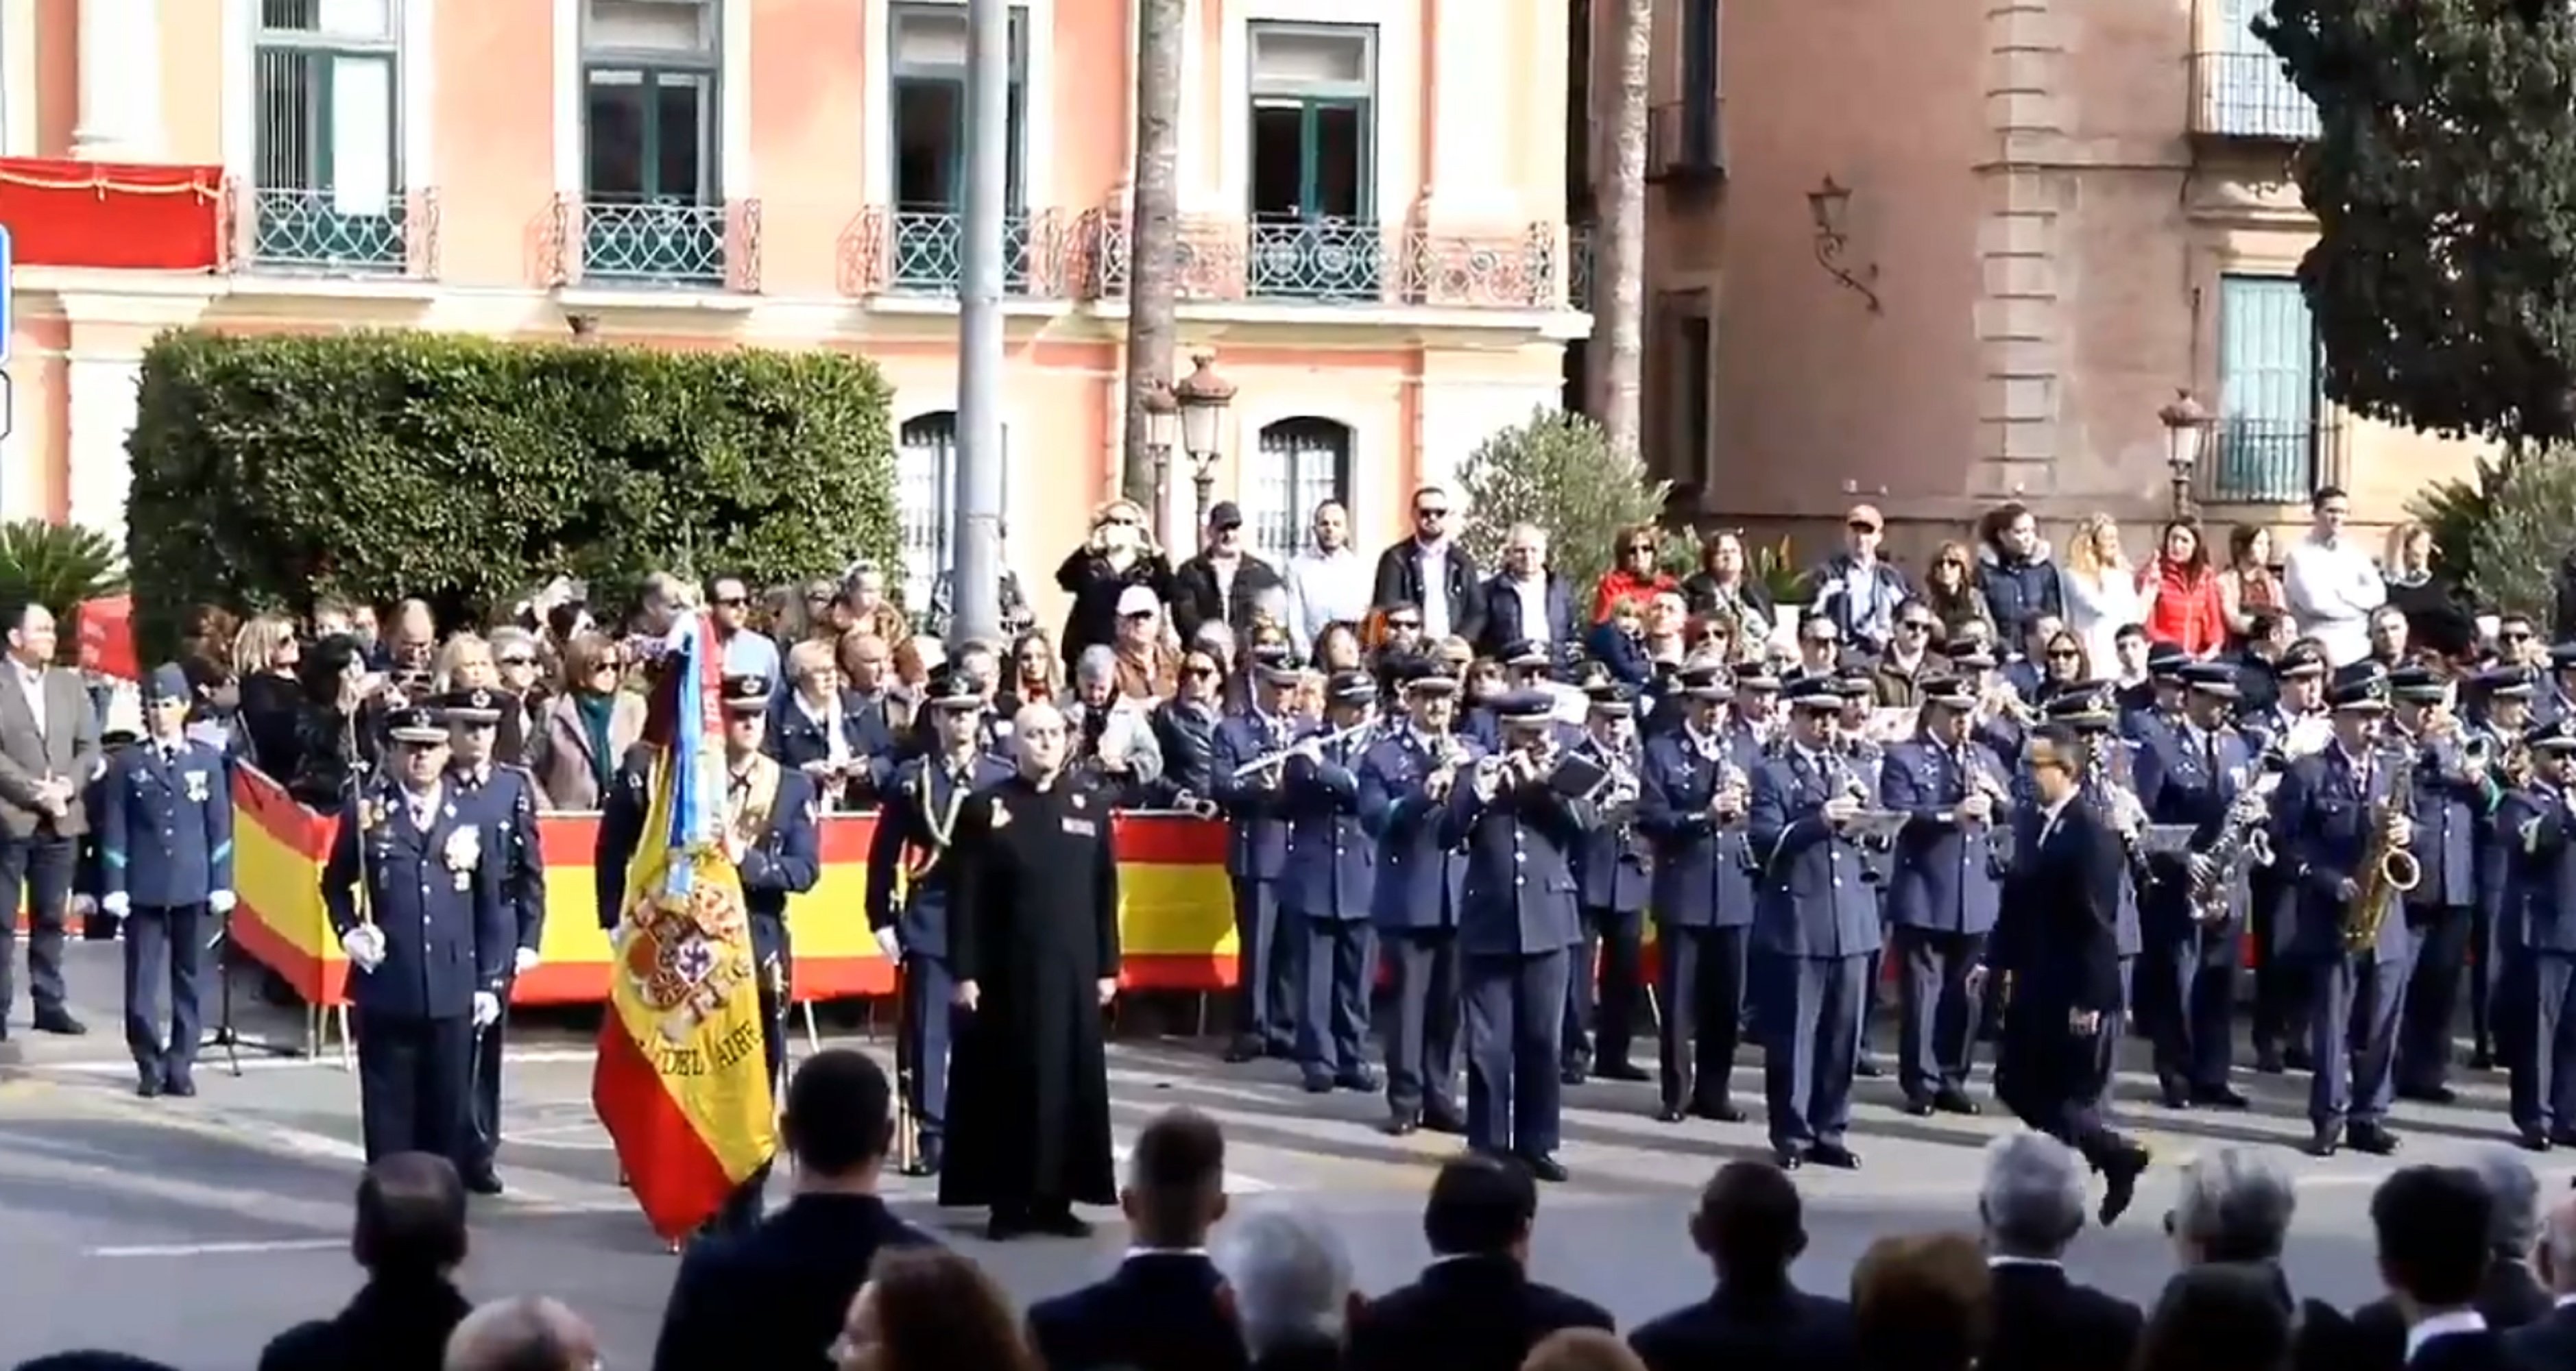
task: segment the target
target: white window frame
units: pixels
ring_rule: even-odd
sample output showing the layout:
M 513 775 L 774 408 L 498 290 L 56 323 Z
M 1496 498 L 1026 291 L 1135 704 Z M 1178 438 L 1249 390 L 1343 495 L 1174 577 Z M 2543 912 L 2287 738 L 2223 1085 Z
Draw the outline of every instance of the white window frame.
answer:
M 1054 62 L 1056 23 L 1056 0 L 1014 0 L 1014 7 L 1022 12 L 1025 56 L 1022 130 L 1023 203 L 1032 214 L 1057 207 Z M 893 205 L 893 74 L 890 60 L 894 12 L 898 5 L 964 7 L 967 0 L 865 0 L 864 52 L 854 56 L 862 71 L 861 136 L 864 203 L 891 209 Z
M 717 7 L 715 143 L 717 179 L 712 189 L 714 204 L 729 205 L 755 195 L 751 107 L 754 0 L 703 0 Z M 551 0 L 554 103 L 554 181 L 557 195 L 576 201 L 585 195 L 587 159 L 585 14 L 586 0 Z
M 1375 34 L 1374 103 L 1371 113 L 1374 214 L 1383 222 L 1397 218 L 1415 201 L 1421 173 L 1419 139 L 1400 134 L 1421 127 L 1423 91 L 1422 24 L 1420 6 L 1386 6 L 1376 0 L 1250 0 L 1228 6 L 1223 16 L 1219 53 L 1221 133 L 1215 186 L 1191 195 L 1189 169 L 1205 157 L 1203 121 L 1185 118 L 1180 122 L 1184 211 L 1241 219 L 1250 200 L 1251 31 L 1255 25 L 1285 24 L 1373 30 Z M 1193 47 L 1184 47 L 1184 89 L 1192 89 L 1202 67 L 1192 64 Z
M 393 181 L 396 195 L 435 186 L 436 12 L 440 0 L 390 0 L 395 10 L 394 76 L 396 95 L 397 150 Z M 257 55 L 261 42 L 259 0 L 219 0 L 224 41 L 221 59 L 221 122 L 222 164 L 228 176 L 245 185 L 256 183 L 259 109 Z M 256 227 L 245 214 L 239 231 L 247 237 Z
M 1331 415 L 1300 412 L 1268 420 L 1250 433 L 1252 458 L 1238 483 L 1238 506 L 1244 510 L 1249 533 L 1244 546 L 1284 573 L 1288 561 L 1303 553 L 1310 543 L 1313 512 L 1326 499 L 1343 505 L 1347 514 L 1360 479 L 1360 431 L 1347 421 Z M 1333 473 L 1333 488 L 1316 498 L 1308 499 L 1291 472 L 1281 484 L 1288 505 L 1282 510 L 1256 494 L 1268 486 L 1270 453 L 1262 447 L 1265 433 L 1282 424 L 1301 421 L 1335 425 L 1344 438 L 1339 470 Z M 1258 540 L 1258 530 L 1265 521 L 1286 527 L 1288 542 L 1283 546 L 1264 544 Z

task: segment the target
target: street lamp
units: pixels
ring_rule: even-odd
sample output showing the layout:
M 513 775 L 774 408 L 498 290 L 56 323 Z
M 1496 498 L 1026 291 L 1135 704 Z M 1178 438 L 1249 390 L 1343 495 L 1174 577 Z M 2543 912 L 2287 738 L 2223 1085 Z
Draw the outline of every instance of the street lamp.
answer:
M 1150 521 L 1162 546 L 1171 547 L 1173 530 L 1168 528 L 1168 482 L 1171 454 L 1180 412 L 1171 385 L 1156 377 L 1142 401 L 1145 424 L 1144 436 L 1153 472 L 1154 507 Z
M 2212 417 L 2187 390 L 2177 390 L 2175 399 L 2159 410 L 2157 417 L 2167 430 L 2167 462 L 2171 487 L 2172 517 L 2180 520 L 2191 516 L 2193 478 Z
M 1182 445 L 1192 464 L 1197 529 L 1204 530 L 1211 506 L 1216 464 L 1219 460 L 1222 415 L 1238 392 L 1236 386 L 1214 370 L 1215 353 L 1202 349 L 1192 353 L 1193 371 L 1172 389 L 1180 424 Z

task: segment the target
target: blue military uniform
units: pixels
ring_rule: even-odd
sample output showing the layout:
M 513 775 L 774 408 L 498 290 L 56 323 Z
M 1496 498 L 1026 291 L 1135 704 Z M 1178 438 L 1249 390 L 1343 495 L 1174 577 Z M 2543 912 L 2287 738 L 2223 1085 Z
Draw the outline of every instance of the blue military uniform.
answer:
M 1857 841 L 1823 816 L 1829 802 L 1868 797 L 1870 787 L 1828 743 L 1808 747 L 1793 740 L 1752 772 L 1747 829 L 1759 870 L 1752 940 L 1765 1041 L 1765 1089 L 1770 1136 L 1778 1161 L 1786 1167 L 1809 1161 L 1848 1169 L 1858 1160 L 1842 1142 L 1849 1121 L 1851 1081 L 1856 1067 L 1869 957 L 1882 945 L 1877 894 L 1865 878 L 1866 858 Z M 1809 676 L 1784 684 L 1784 701 L 1801 717 L 1837 715 L 1843 703 L 1829 677 Z
M 919 1134 L 914 1174 L 934 1174 L 941 1165 L 945 1134 L 949 1053 L 953 1038 L 953 976 L 948 962 L 950 913 L 955 871 L 947 855 L 956 822 L 970 795 L 1012 776 L 1011 766 L 977 749 L 961 757 L 935 754 L 907 759 L 896 767 L 876 819 L 869 854 L 867 918 L 882 945 L 891 937 L 898 960 L 900 1031 L 898 1074 Z M 982 712 L 983 699 L 971 680 L 951 674 L 938 678 L 928 704 L 934 710 Z
M 1916 737 L 1887 748 L 1880 771 L 1877 798 L 1881 808 L 1909 816 L 1893 851 L 1887 898 L 1889 934 L 1896 960 L 1900 1025 L 1899 1076 L 1908 1112 L 1976 1114 L 1979 1107 L 1964 1093 L 1980 999 L 1976 976 L 2001 905 L 2000 882 L 2009 859 L 2009 783 L 2003 761 L 1970 735 L 1966 724 L 1977 697 L 1967 680 L 1944 676 L 1920 681 L 1924 714 Z M 1982 818 L 1963 814 L 1961 807 L 1979 796 L 1990 809 Z
M 1546 777 L 1516 777 L 1507 761 L 1486 795 L 1472 774 L 1454 788 L 1438 822 L 1443 845 L 1463 848 L 1467 867 L 1459 923 L 1468 1064 L 1467 1130 L 1470 1147 L 1494 1155 L 1515 1157 L 1542 1179 L 1561 1180 L 1565 1174 L 1558 1162 L 1561 1040 L 1569 948 L 1581 937 L 1574 856 L 1595 818 L 1588 800 L 1564 794 Z M 1555 702 L 1541 691 L 1504 694 L 1493 705 L 1498 725 L 1509 731 L 1549 729 Z
M 2499 822 L 2495 805 L 2489 805 L 2477 826 L 2476 902 L 2473 908 L 2470 942 L 2476 961 L 2469 983 L 2473 1070 L 2491 1069 L 2495 1063 L 2496 1024 L 2505 976 L 2512 959 L 2506 953 L 2506 938 L 2519 914 L 2515 893 L 2519 839 Z M 2470 682 L 2480 709 L 2476 727 L 2488 747 L 2490 780 L 2498 803 L 2512 779 L 2505 774 L 2504 759 L 2527 735 L 2534 685 L 2530 673 L 2516 666 L 2485 671 Z
M 1284 767 L 1282 807 L 1289 820 L 1288 854 L 1279 897 L 1290 935 L 1302 941 L 1303 992 L 1295 1050 L 1306 1090 L 1324 1094 L 1336 1087 L 1373 1092 L 1380 1084 L 1365 1060 L 1370 995 L 1374 987 L 1376 949 L 1371 914 L 1377 854 L 1360 818 L 1358 771 L 1370 745 L 1366 733 L 1337 739 L 1329 723 L 1309 735 L 1313 754 L 1292 757 Z M 1327 698 L 1338 707 L 1364 709 L 1376 700 L 1377 684 L 1365 671 L 1335 672 L 1326 685 Z
M 2413 762 L 2384 754 L 2375 736 L 2355 753 L 2339 742 L 2290 766 L 2275 800 L 2276 848 L 2296 879 L 2295 914 L 2287 949 L 2313 972 L 2309 1045 L 2315 1063 L 2308 1103 L 2316 1153 L 2329 1154 L 2343 1142 L 2376 1154 L 2394 1150 L 2395 1141 L 2383 1125 L 2393 1094 L 2394 1039 L 2412 956 L 2412 938 L 2400 908 L 2349 912 L 2343 885 L 2368 883 L 2372 874 L 2361 869 L 2398 774 Z M 2387 710 L 2384 682 L 2375 669 L 2365 664 L 2338 672 L 2328 698 L 2339 719 L 2356 718 L 2374 726 Z M 2377 931 L 2366 946 L 2349 946 L 2346 922 L 2377 917 Z
M 1679 687 L 1686 706 L 1674 731 L 1649 738 L 1643 752 L 1636 824 L 1653 848 L 1651 905 L 1657 933 L 1658 964 L 1660 1120 L 1673 1123 L 1693 1114 L 1722 1121 L 1740 1121 L 1743 1112 L 1729 1099 L 1729 1085 L 1743 1016 L 1748 936 L 1756 909 L 1753 868 L 1745 821 L 1752 775 L 1763 763 L 1760 743 L 1749 728 L 1724 728 L 1714 713 L 1727 691 L 1712 678 Z
M 1271 660 L 1256 668 L 1267 704 L 1220 719 L 1212 737 L 1211 797 L 1226 815 L 1230 829 L 1227 862 L 1237 940 L 1237 1015 L 1228 1061 L 1293 1055 L 1298 1016 L 1302 943 L 1286 935 L 1278 889 L 1287 869 L 1288 832 L 1282 764 L 1246 770 L 1261 759 L 1278 757 L 1295 740 L 1296 724 L 1284 713 L 1284 696 L 1299 674 L 1282 660 Z
M 427 709 L 409 707 L 388 713 L 386 736 L 395 746 L 389 773 L 366 780 L 342 815 L 322 879 L 322 896 L 335 931 L 352 956 L 347 992 L 354 1010 L 365 1152 L 371 1161 L 396 1152 L 423 1151 L 448 1157 L 465 1171 L 481 1152 L 473 1140 L 470 1097 L 475 1026 L 496 1022 L 515 944 L 501 854 L 488 848 L 473 811 L 439 775 L 417 790 L 403 772 L 421 750 L 443 751 L 447 731 Z
M 2290 953 L 2289 941 L 2296 928 L 2296 883 L 2286 862 L 2279 861 L 2253 869 L 2247 880 L 2252 951 L 2256 959 L 2249 1039 L 2258 1072 L 2277 1073 L 2287 1067 L 2304 1070 L 2308 1063 L 2304 1040 L 2311 992 L 2310 968 Z M 2243 730 L 2261 765 L 2276 770 L 2287 769 L 2286 747 L 2304 716 L 2292 710 L 2287 699 L 2277 696 L 2271 704 L 2245 720 Z M 2295 645 L 2273 666 L 2272 675 L 2282 687 L 2294 682 L 2321 681 L 2328 671 L 2322 656 L 2306 645 Z M 2283 1041 L 2296 1044 L 2284 1053 Z
M 483 828 L 487 847 L 504 866 L 502 888 L 516 934 L 510 986 L 521 971 L 536 966 L 543 943 L 546 883 L 536 817 L 545 802 L 533 775 L 523 768 L 492 763 L 487 761 L 477 768 L 451 767 L 448 780 L 461 808 L 470 806 L 474 821 Z M 465 1184 L 478 1193 L 498 1194 L 502 1188 L 492 1169 L 500 1146 L 501 1100 L 505 1021 L 495 1021 L 479 1035 L 472 1108 L 475 1141 L 481 1150 L 478 1164 L 465 1172 Z M 497 730 L 508 698 L 484 688 L 449 693 L 438 704 L 447 724 L 454 730 Z
M 2157 876 L 2142 906 L 2142 983 L 2151 988 L 2158 1010 L 2150 1019 L 2156 1071 L 2166 1106 L 2182 1109 L 2197 1104 L 2243 1109 L 2248 1102 L 2229 1085 L 2235 979 L 2247 906 L 2244 862 L 2211 876 L 2227 894 L 2217 918 L 2194 904 L 2194 872 L 2227 832 L 2230 811 L 2254 779 L 2254 759 L 2245 739 L 2218 714 L 2237 694 L 2235 669 L 2223 663 L 2194 663 L 2178 669 L 2189 698 L 2183 715 L 2154 717 L 2136 735 L 2135 779 L 2139 800 L 2150 823 L 2192 828 L 2191 856 L 2157 858 Z
M 2409 666 L 2389 674 L 2390 697 L 2401 706 L 2391 725 L 2392 746 L 2402 746 L 2414 763 L 2413 844 L 2421 879 L 2402 901 L 2415 946 L 2396 1051 L 2395 1090 L 2402 1097 L 2447 1105 L 2457 1098 L 2446 1082 L 2461 979 L 2467 968 L 2477 893 L 2478 832 L 2493 802 L 2487 767 L 2470 767 L 2463 745 L 2472 727 L 2465 718 L 2455 718 L 2451 737 L 2436 739 L 2421 736 L 2421 710 L 2441 704 L 2448 696 L 2447 682 L 2428 669 Z
M 1583 935 L 1572 950 L 1564 1036 L 1564 1083 L 1579 1084 L 1594 1072 L 1609 1080 L 1642 1080 L 1645 1074 L 1630 1062 L 1629 1053 L 1641 989 L 1642 925 L 1650 888 L 1650 847 L 1634 819 L 1642 796 L 1642 755 L 1632 731 L 1637 706 L 1633 695 L 1615 681 L 1588 689 L 1590 714 L 1614 732 L 1609 739 L 1587 733 L 1575 750 L 1607 773 L 1626 776 L 1627 787 L 1604 798 L 1596 826 L 1575 854 Z
M 1461 1133 L 1465 1126 L 1455 1093 L 1461 1004 L 1459 931 L 1466 870 L 1464 855 L 1442 834 L 1440 820 L 1449 792 L 1437 787 L 1466 785 L 1482 751 L 1465 739 L 1427 729 L 1418 722 L 1428 700 L 1456 698 L 1460 683 L 1419 660 L 1397 668 L 1417 721 L 1374 744 L 1362 758 L 1357 777 L 1358 813 L 1363 831 L 1378 847 L 1371 892 L 1371 920 L 1389 976 L 1393 1006 L 1385 1041 L 1388 1132 L 1400 1136 L 1426 1126 L 1436 1132 Z
M 189 739 L 177 728 L 192 697 L 182 669 L 168 664 L 156 669 L 142 686 L 146 709 L 153 717 L 153 736 L 124 748 L 111 759 L 89 808 L 97 836 L 101 909 L 122 923 L 126 1039 L 138 1066 L 138 1094 L 195 1094 L 191 1070 L 201 1039 L 200 973 L 207 944 L 204 920 L 226 918 L 233 907 L 233 809 L 225 760 L 216 749 Z M 169 1035 L 161 1037 L 158 999 L 165 984 L 171 997 Z
M 2528 786 L 2503 795 L 2495 825 L 2513 844 L 2514 883 L 2522 896 L 2501 939 L 2510 968 L 2497 1018 L 2510 1072 L 2509 1110 L 2523 1146 L 2537 1151 L 2576 1140 L 2576 1055 L 2562 1053 L 2563 1035 L 2576 1027 L 2576 815 L 2570 812 L 2568 759 L 2576 754 L 2576 720 L 2563 719 L 2536 729 L 2529 740 L 2536 772 Z

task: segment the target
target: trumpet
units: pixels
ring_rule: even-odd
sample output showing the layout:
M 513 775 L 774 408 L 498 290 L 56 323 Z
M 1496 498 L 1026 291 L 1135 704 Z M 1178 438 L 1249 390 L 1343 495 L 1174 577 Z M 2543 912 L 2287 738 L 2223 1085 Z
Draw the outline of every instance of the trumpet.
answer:
M 1301 756 L 1318 761 L 1324 749 L 1338 745 L 1367 731 L 1371 725 L 1364 720 L 1327 734 L 1312 736 L 1238 766 L 1231 774 L 1233 779 L 1240 780 L 1256 774 L 1281 768 L 1290 760 Z

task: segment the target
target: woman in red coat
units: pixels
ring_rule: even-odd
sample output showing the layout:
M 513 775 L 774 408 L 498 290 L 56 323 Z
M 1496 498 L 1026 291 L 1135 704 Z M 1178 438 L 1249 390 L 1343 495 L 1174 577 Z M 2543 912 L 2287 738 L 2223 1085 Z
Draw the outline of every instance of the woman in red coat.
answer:
M 2144 628 L 2150 640 L 2180 647 L 2194 659 L 2213 658 L 2228 642 L 2228 622 L 2218 574 L 2210 565 L 2207 550 L 2196 523 L 2178 519 L 2164 525 L 2157 556 L 2139 572 L 2140 592 L 2145 609 Z
M 1633 602 L 1642 609 L 1655 595 L 1674 588 L 1676 580 L 1659 568 L 1660 532 L 1650 523 L 1623 530 L 1614 542 L 1614 565 L 1597 582 L 1590 623 L 1607 622 L 1618 603 Z

